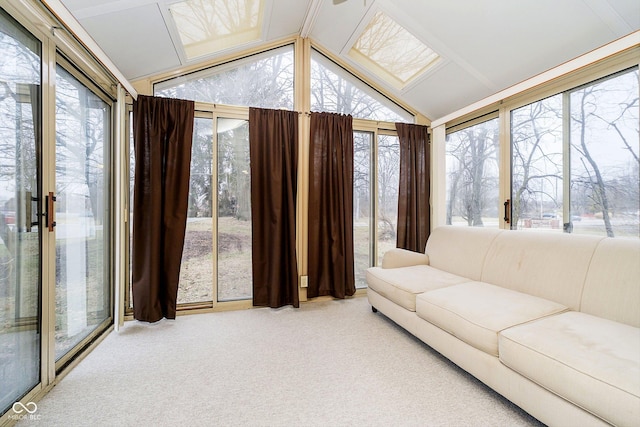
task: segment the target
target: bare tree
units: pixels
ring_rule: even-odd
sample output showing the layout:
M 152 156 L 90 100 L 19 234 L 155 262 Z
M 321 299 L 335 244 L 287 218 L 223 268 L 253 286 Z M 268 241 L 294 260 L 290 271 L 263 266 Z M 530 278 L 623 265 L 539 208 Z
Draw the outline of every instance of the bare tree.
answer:
M 216 103 L 271 108 L 293 108 L 293 53 L 291 49 L 278 50 L 272 55 L 259 57 L 251 62 L 240 62 L 238 66 L 221 72 L 214 68 L 191 80 L 157 91 L 158 95 Z M 196 134 L 192 147 L 191 177 L 189 203 L 189 216 L 212 216 L 211 196 L 210 198 L 213 177 L 217 172 L 218 186 L 217 192 L 219 215 L 246 219 L 250 219 L 250 185 L 248 171 L 248 130 L 242 126 L 218 136 L 218 163 L 216 173 L 212 170 L 213 149 L 210 139 L 200 137 Z M 232 10 L 223 13 L 236 13 Z
M 381 135 L 378 140 L 377 172 L 378 190 L 378 221 L 382 223 L 383 230 L 379 234 L 381 238 L 385 238 L 391 240 L 395 240 L 396 236 L 396 228 L 398 201 L 399 179 L 400 148 L 398 138 L 394 136 Z
M 354 187 L 353 198 L 354 218 L 369 217 L 370 198 L 371 148 L 371 134 L 366 132 L 354 132 L 353 157 L 353 183 Z
M 640 164 L 638 156 L 638 110 L 637 71 L 586 86 L 571 93 L 571 119 L 572 123 L 571 142 L 573 153 L 579 162 L 574 161 L 572 168 L 572 181 L 585 188 L 587 200 L 590 200 L 591 210 L 601 213 L 607 237 L 614 237 L 615 233 L 612 218 L 617 208 L 625 206 L 637 211 L 638 207 L 638 178 L 633 179 L 633 171 L 637 171 Z M 595 151 L 602 148 L 605 143 L 609 147 L 607 156 L 598 156 Z M 628 158 L 629 162 L 616 162 L 612 165 L 611 160 L 617 158 Z M 636 90 L 628 90 L 632 85 L 625 81 L 627 78 L 636 83 Z M 628 185 L 619 185 L 626 181 Z M 629 166 L 632 173 L 627 173 Z M 617 138 L 619 145 L 615 147 Z M 629 201 L 634 205 L 630 207 Z
M 496 120 L 487 122 L 458 131 L 448 138 L 447 153 L 452 170 L 449 174 L 448 183 L 447 223 L 451 225 L 454 215 L 458 215 L 465 220 L 469 226 L 484 226 L 482 216 L 487 207 L 497 203 L 495 191 L 497 187 L 497 156 L 499 145 Z
M 38 161 L 40 118 L 40 59 L 35 45 L 30 45 L 28 41 L 15 34 L 7 33 L 0 33 L 0 48 L 7 59 L 0 61 L 0 202 L 0 235 L 6 241 L 6 224 L 8 216 L 13 216 L 13 222 L 21 229 L 31 230 L 31 225 L 35 218 L 37 208 L 33 209 L 32 198 L 38 195 Z
M 561 96 L 555 96 L 525 106 L 513 111 L 512 120 L 512 205 L 511 226 L 517 229 L 520 218 L 524 215 L 534 216 L 541 216 L 543 210 L 550 207 L 554 209 L 561 205 L 562 201 L 557 182 L 562 179 L 563 149 L 562 143 Z
M 240 220 L 247 220 L 251 219 L 250 202 L 249 147 L 248 143 L 248 126 L 244 125 L 218 135 L 218 210 L 218 216 L 232 216 Z
M 56 183 L 60 206 L 64 207 L 72 193 L 79 197 L 86 190 L 86 203 L 83 210 L 89 211 L 97 222 L 102 222 L 100 205 L 105 183 L 103 177 L 107 131 L 104 126 L 109 124 L 109 107 L 72 76 L 58 66 L 56 104 L 56 171 L 58 176 Z M 84 183 L 85 189 L 77 187 Z
M 312 59 L 311 82 L 311 109 L 317 111 L 328 111 L 343 114 L 349 114 L 357 118 L 364 118 L 372 120 L 403 121 L 403 117 L 388 106 L 375 99 L 363 89 L 363 84 L 354 77 L 348 79 L 346 71 L 335 70 L 336 72 L 325 66 L 321 57 L 316 57 Z
M 156 91 L 156 95 L 221 104 L 269 108 L 293 108 L 293 52 L 291 48 L 285 47 L 268 56 L 262 56 L 250 62 L 240 61 L 237 67 L 220 71 L 215 67 L 200 73 L 193 79 Z
M 188 217 L 211 217 L 213 212 L 212 199 L 213 190 L 212 186 L 214 173 L 213 168 L 213 154 L 212 125 L 210 120 L 204 119 L 196 119 L 194 129 L 194 136 L 192 144 L 190 183 L 189 195 L 188 212 Z M 210 129 L 201 129 L 207 125 Z

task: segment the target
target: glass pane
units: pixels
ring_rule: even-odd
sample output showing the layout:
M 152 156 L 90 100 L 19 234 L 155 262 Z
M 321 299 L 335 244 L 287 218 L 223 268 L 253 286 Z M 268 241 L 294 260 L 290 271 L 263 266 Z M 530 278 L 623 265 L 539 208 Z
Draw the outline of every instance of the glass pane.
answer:
M 638 69 L 581 88 L 570 93 L 571 127 L 570 139 L 571 143 L 571 223 L 573 232 L 625 237 L 640 237 L 639 221 L 640 205 L 639 193 L 640 183 L 639 140 Z
M 312 51 L 311 60 L 311 107 L 312 111 L 349 114 L 356 118 L 384 121 L 414 123 L 414 118 L 411 114 L 380 94 L 364 83 L 316 51 Z
M 279 48 L 261 54 L 165 81 L 154 86 L 155 95 L 160 96 L 221 104 L 269 108 L 278 108 L 293 109 L 294 54 L 292 45 Z
M 0 113 L 0 415 L 4 413 L 18 400 L 38 383 L 40 378 L 39 290 L 40 276 L 40 227 L 36 224 L 38 207 L 32 198 L 39 198 L 39 158 L 41 122 L 40 117 L 41 72 L 40 43 L 14 21 L 0 10 Z
M 461 130 L 447 135 L 446 144 L 447 193 L 446 202 L 447 212 L 446 223 L 450 225 L 483 226 L 499 227 L 498 209 L 499 200 L 499 165 L 498 161 L 499 147 L 499 126 L 497 118 Z
M 110 281 L 107 273 L 109 232 L 108 231 L 109 209 L 108 184 L 110 107 L 59 65 L 56 76 L 56 242 L 56 305 L 55 350 L 56 360 L 63 356 L 110 316 Z
M 533 229 L 562 230 L 563 192 L 563 177 L 562 94 L 559 94 L 511 111 L 511 140 L 512 144 L 511 229 Z
M 404 87 L 408 82 L 424 72 L 429 66 L 434 64 L 439 59 L 439 55 L 406 30 L 406 29 L 382 12 L 377 12 L 354 44 L 349 53 L 355 60 L 388 82 L 399 88 Z
M 398 136 L 380 135 L 378 139 L 377 174 L 378 196 L 377 247 L 377 265 L 381 264 L 384 253 L 388 250 L 396 247 L 399 179 L 400 157 L 400 149 Z
M 188 59 L 210 54 L 246 43 L 260 38 L 263 12 L 263 1 L 227 0 L 186 0 L 169 5 L 169 10 L 175 22 L 186 55 Z
M 194 124 L 191 161 L 187 225 L 180 273 L 178 297 L 178 303 L 193 303 L 213 300 L 213 228 L 212 207 L 213 159 L 213 124 L 211 119 L 196 118 Z
M 250 180 L 249 157 L 249 129 L 247 120 L 218 119 L 217 128 L 217 175 L 218 179 L 217 192 L 218 201 L 217 264 L 217 301 L 225 301 L 252 298 L 252 266 Z
M 366 269 L 371 266 L 370 257 L 371 242 L 370 237 L 371 209 L 371 150 L 373 134 L 368 132 L 353 132 L 354 143 L 353 196 L 353 202 L 354 216 L 353 221 L 354 229 L 353 233 L 354 237 L 354 258 L 355 282 L 357 288 L 361 288 L 366 287 Z

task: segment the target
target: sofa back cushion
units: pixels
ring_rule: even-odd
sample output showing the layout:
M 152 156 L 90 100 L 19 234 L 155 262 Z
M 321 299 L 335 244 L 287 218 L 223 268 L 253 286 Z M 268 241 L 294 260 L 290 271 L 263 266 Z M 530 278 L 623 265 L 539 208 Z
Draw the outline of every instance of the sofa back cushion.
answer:
M 604 238 L 596 248 L 586 277 L 580 310 L 585 313 L 623 323 L 640 328 L 640 240 L 636 239 L 616 238 Z
M 429 256 L 429 262 L 432 267 L 474 280 L 480 280 L 487 251 L 494 240 L 502 231 L 496 228 L 448 226 L 439 226 L 432 231 L 426 245 L 425 253 Z
M 595 249 L 602 237 L 546 232 L 520 231 L 506 231 L 496 237 L 486 256 L 481 281 L 526 293 L 562 304 L 573 310 L 579 310 L 584 281 Z

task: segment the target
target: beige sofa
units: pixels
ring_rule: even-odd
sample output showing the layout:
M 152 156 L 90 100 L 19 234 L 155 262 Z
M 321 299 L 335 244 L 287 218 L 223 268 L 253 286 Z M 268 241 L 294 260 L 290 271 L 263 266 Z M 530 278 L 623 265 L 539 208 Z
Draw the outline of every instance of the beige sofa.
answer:
M 544 423 L 550 425 L 640 425 L 640 240 L 564 234 L 559 232 L 539 232 L 444 226 L 435 229 L 429 238 L 424 254 L 395 249 L 386 253 L 381 266 L 367 269 L 368 297 L 374 311 L 378 310 L 461 367 Z

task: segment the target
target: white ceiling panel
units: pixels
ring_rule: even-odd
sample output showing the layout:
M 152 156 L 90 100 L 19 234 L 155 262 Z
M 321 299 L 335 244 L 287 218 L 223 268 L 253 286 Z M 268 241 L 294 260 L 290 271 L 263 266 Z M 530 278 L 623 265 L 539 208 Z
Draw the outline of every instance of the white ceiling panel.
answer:
M 468 99 L 482 99 L 494 93 L 475 79 L 465 70 L 453 62 L 449 62 L 429 75 L 428 79 L 422 80 L 403 94 L 402 99 L 429 118 L 438 118 L 464 107 L 469 104 Z M 451 85 L 452 80 L 456 82 L 455 86 Z M 433 99 L 439 100 L 434 104 Z
M 273 40 L 285 37 L 299 34 L 304 21 L 307 8 L 307 2 L 298 0 L 274 0 L 271 9 L 271 14 L 266 37 L 267 40 Z
M 128 78 L 132 80 L 136 78 L 153 74 L 180 66 L 180 60 L 169 34 L 157 4 L 152 4 L 106 14 L 94 16 L 84 19 L 80 22 L 124 74 Z
M 606 23 L 608 24 L 613 31 L 621 37 L 640 27 L 640 1 L 634 0 L 620 0 L 611 2 L 599 0 L 584 0 L 585 4 Z

